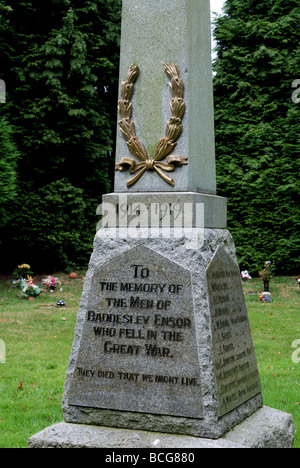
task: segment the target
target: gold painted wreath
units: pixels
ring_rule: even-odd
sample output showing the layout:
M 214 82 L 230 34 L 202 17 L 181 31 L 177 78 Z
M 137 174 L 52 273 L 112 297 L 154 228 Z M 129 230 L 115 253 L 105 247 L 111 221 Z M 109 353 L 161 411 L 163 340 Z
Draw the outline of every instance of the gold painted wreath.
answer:
M 172 98 L 170 104 L 172 115 L 170 119 L 167 123 L 166 134 L 158 143 L 153 160 L 149 157 L 146 149 L 142 142 L 136 137 L 135 123 L 131 120 L 133 108 L 131 100 L 134 90 L 134 85 L 140 73 L 138 66 L 130 67 L 125 82 L 122 82 L 121 89 L 121 99 L 118 103 L 118 109 L 121 119 L 119 123 L 120 128 L 131 154 L 137 158 L 140 162 L 128 157 L 124 157 L 116 166 L 116 170 L 122 171 L 129 170 L 130 174 L 136 174 L 127 183 L 128 188 L 137 182 L 142 176 L 146 170 L 154 170 L 169 184 L 174 187 L 176 182 L 163 171 L 174 172 L 176 167 L 188 164 L 188 158 L 169 154 L 174 150 L 177 145 L 177 141 L 181 135 L 182 131 L 182 120 L 184 116 L 186 108 L 184 100 L 184 84 L 179 75 L 177 67 L 173 64 L 164 64 L 165 72 L 171 81 L 169 84 L 172 94 Z M 167 162 L 161 162 L 165 157 Z

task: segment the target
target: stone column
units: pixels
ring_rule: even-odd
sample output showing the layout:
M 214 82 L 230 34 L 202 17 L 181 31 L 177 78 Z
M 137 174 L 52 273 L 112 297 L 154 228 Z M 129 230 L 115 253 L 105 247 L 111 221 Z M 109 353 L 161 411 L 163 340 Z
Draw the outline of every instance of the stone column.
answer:
M 183 128 L 174 154 L 188 158 L 188 165 L 183 166 L 171 174 L 175 183 L 174 188 L 167 184 L 153 171 L 147 171 L 140 180 L 129 189 L 130 192 L 162 192 L 177 191 L 216 194 L 214 126 L 211 51 L 210 0 L 123 0 L 120 72 L 120 83 L 125 81 L 129 66 L 138 66 L 140 71 L 132 100 L 133 112 L 132 119 L 136 127 L 136 134 L 144 145 L 150 158 L 154 157 L 156 148 L 160 140 L 165 134 L 167 123 L 172 115 L 169 104 L 172 97 L 168 84 L 170 80 L 165 73 L 164 64 L 175 64 L 184 83 L 184 98 L 186 110 L 182 123 Z M 129 178 L 127 172 L 116 171 L 115 192 L 129 192 L 126 184 Z M 131 156 L 124 139 L 118 130 L 117 147 L 117 162 L 127 156 Z

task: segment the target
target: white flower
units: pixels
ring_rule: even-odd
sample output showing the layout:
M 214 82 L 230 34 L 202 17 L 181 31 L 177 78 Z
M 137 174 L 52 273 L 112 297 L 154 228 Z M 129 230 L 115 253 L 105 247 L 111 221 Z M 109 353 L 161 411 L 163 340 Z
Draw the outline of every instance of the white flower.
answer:
M 247 270 L 243 271 L 241 273 L 242 278 L 245 279 L 252 279 L 252 278 L 248 272 Z

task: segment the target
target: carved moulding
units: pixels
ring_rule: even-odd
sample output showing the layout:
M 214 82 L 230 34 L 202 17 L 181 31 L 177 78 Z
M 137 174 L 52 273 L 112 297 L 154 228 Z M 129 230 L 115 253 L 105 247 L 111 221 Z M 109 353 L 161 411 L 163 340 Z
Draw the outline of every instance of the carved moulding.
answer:
M 184 84 L 179 75 L 177 67 L 173 64 L 164 64 L 165 71 L 168 77 L 171 81 L 169 84 L 172 95 L 170 106 L 172 113 L 171 119 L 167 122 L 166 135 L 159 141 L 153 158 L 149 158 L 146 148 L 136 135 L 135 123 L 132 120 L 133 107 L 131 101 L 134 90 L 134 85 L 140 73 L 138 66 L 130 67 L 126 79 L 121 86 L 121 99 L 118 103 L 118 109 L 121 119 L 119 122 L 120 129 L 127 143 L 129 150 L 140 162 L 128 157 L 124 157 L 116 166 L 116 170 L 122 171 L 129 170 L 130 174 L 135 174 L 127 183 L 128 188 L 137 182 L 147 170 L 155 171 L 166 182 L 174 187 L 175 181 L 164 172 L 175 172 L 176 166 L 188 165 L 188 158 L 169 154 L 174 150 L 177 145 L 177 141 L 181 135 L 182 131 L 182 121 L 185 113 L 186 107 L 184 100 Z M 166 158 L 166 162 L 161 161 Z

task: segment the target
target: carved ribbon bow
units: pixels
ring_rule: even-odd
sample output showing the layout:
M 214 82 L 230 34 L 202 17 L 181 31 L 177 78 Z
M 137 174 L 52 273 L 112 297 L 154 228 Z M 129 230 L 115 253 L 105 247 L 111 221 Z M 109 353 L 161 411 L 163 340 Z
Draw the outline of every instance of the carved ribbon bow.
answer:
M 140 162 L 128 157 L 124 157 L 116 166 L 116 170 L 122 171 L 129 169 L 130 174 L 136 174 L 127 183 L 127 187 L 131 186 L 139 180 L 146 170 L 154 170 L 169 184 L 174 187 L 176 182 L 163 171 L 174 172 L 176 167 L 188 164 L 187 159 L 189 158 L 170 154 L 177 145 L 177 141 L 182 133 L 182 120 L 184 116 L 186 108 L 184 101 L 184 85 L 177 68 L 174 64 L 164 64 L 165 70 L 167 75 L 171 80 L 170 86 L 172 94 L 172 99 L 170 104 L 172 116 L 167 123 L 166 135 L 158 143 L 153 160 L 149 158 L 146 148 L 136 136 L 135 125 L 131 119 L 132 115 L 133 107 L 130 101 L 134 91 L 134 84 L 139 75 L 139 66 L 130 67 L 125 82 L 122 82 L 121 91 L 121 99 L 118 103 L 118 108 L 121 119 L 119 123 L 120 128 L 131 154 L 135 156 Z M 167 162 L 161 162 L 165 157 Z

